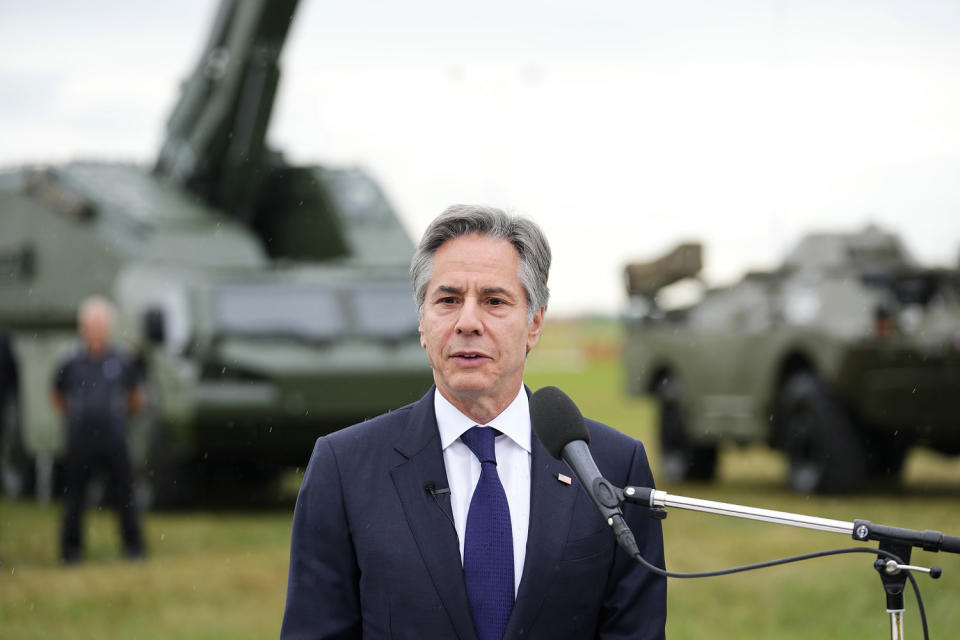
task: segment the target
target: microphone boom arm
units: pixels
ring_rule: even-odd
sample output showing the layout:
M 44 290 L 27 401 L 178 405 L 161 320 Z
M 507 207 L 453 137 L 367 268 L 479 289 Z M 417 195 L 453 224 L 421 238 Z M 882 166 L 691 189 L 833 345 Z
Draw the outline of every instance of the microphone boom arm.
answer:
M 859 541 L 877 541 L 922 548 L 926 551 L 960 553 L 960 537 L 945 535 L 937 531 L 920 531 L 874 524 L 865 520 L 843 521 L 688 497 L 669 494 L 665 491 L 629 486 L 622 489 L 623 501 L 655 508 L 676 508 L 728 516 L 849 535 Z
M 903 594 L 909 570 L 928 573 L 934 580 L 942 574 L 940 567 L 923 568 L 909 565 L 912 546 L 933 552 L 943 551 L 960 554 L 960 537 L 945 535 L 937 531 L 921 531 L 874 524 L 865 520 L 843 521 L 675 495 L 646 487 L 627 486 L 620 490 L 621 502 L 640 504 L 647 507 L 660 518 L 666 517 L 663 509 L 670 507 L 810 529 L 850 535 L 855 541 L 879 541 L 879 551 L 874 566 L 880 575 L 887 598 L 887 611 L 890 616 L 892 639 L 903 639 Z M 921 601 L 921 617 L 926 638 L 927 629 Z M 901 561 L 891 560 L 891 554 Z

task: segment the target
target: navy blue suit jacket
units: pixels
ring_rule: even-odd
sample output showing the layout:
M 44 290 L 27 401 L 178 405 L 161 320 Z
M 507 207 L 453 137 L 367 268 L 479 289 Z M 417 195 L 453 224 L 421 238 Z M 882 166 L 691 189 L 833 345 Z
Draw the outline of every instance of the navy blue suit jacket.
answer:
M 431 389 L 419 402 L 318 439 L 306 472 L 294 514 L 288 588 L 281 637 L 286 639 L 387 638 L 476 640 L 448 494 L 432 495 L 425 487 L 448 487 Z M 514 610 L 505 633 L 505 640 L 614 638 L 663 639 L 666 613 L 666 581 L 642 568 L 616 547 L 612 532 L 574 477 L 572 486 L 558 480 L 558 474 L 573 475 L 566 464 L 551 457 L 534 437 L 531 472 L 531 508 L 525 564 Z M 616 485 L 654 486 L 642 444 L 604 425 L 588 420 L 591 450 L 603 475 Z M 648 517 L 646 507 L 625 505 L 625 516 L 646 559 L 664 566 L 660 522 Z

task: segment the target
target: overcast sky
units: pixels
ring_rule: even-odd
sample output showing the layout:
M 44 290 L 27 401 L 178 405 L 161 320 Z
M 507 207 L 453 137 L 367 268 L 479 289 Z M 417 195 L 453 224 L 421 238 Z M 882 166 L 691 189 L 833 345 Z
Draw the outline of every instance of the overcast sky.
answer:
M 628 260 L 654 257 L 680 240 L 701 239 L 706 245 L 706 279 L 715 284 L 731 282 L 747 268 L 775 266 L 804 231 L 859 229 L 871 221 L 900 232 L 916 256 L 930 265 L 957 264 L 960 243 L 960 3 L 917 1 L 574 2 L 305 0 L 299 10 L 283 58 L 283 78 L 269 137 L 293 162 L 364 166 L 381 182 L 413 237 L 450 202 L 483 202 L 530 215 L 544 227 L 553 244 L 552 307 L 557 312 L 623 309 L 622 268 Z M 151 162 L 181 81 L 196 62 L 217 3 L 194 0 L 137 3 L 101 0 L 26 2 L 0 0 L 0 165 L 88 158 Z

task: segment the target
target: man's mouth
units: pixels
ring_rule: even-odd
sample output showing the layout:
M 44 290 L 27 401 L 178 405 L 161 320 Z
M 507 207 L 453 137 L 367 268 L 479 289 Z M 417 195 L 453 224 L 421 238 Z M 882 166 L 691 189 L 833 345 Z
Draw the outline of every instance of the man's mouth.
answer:
M 456 353 L 451 357 L 466 360 L 475 360 L 484 357 L 482 354 L 474 353 Z

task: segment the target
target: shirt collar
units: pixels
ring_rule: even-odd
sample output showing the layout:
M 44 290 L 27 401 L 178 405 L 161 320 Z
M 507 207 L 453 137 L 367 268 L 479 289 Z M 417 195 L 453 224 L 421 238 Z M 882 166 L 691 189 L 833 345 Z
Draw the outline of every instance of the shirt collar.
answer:
M 504 411 L 486 425 L 495 428 L 508 437 L 527 452 L 532 454 L 531 441 L 531 426 L 528 399 L 525 388 L 522 384 L 516 397 Z M 437 390 L 434 394 L 434 407 L 442 448 L 446 449 L 471 427 L 478 426 L 476 422 L 464 414 L 452 404 Z

